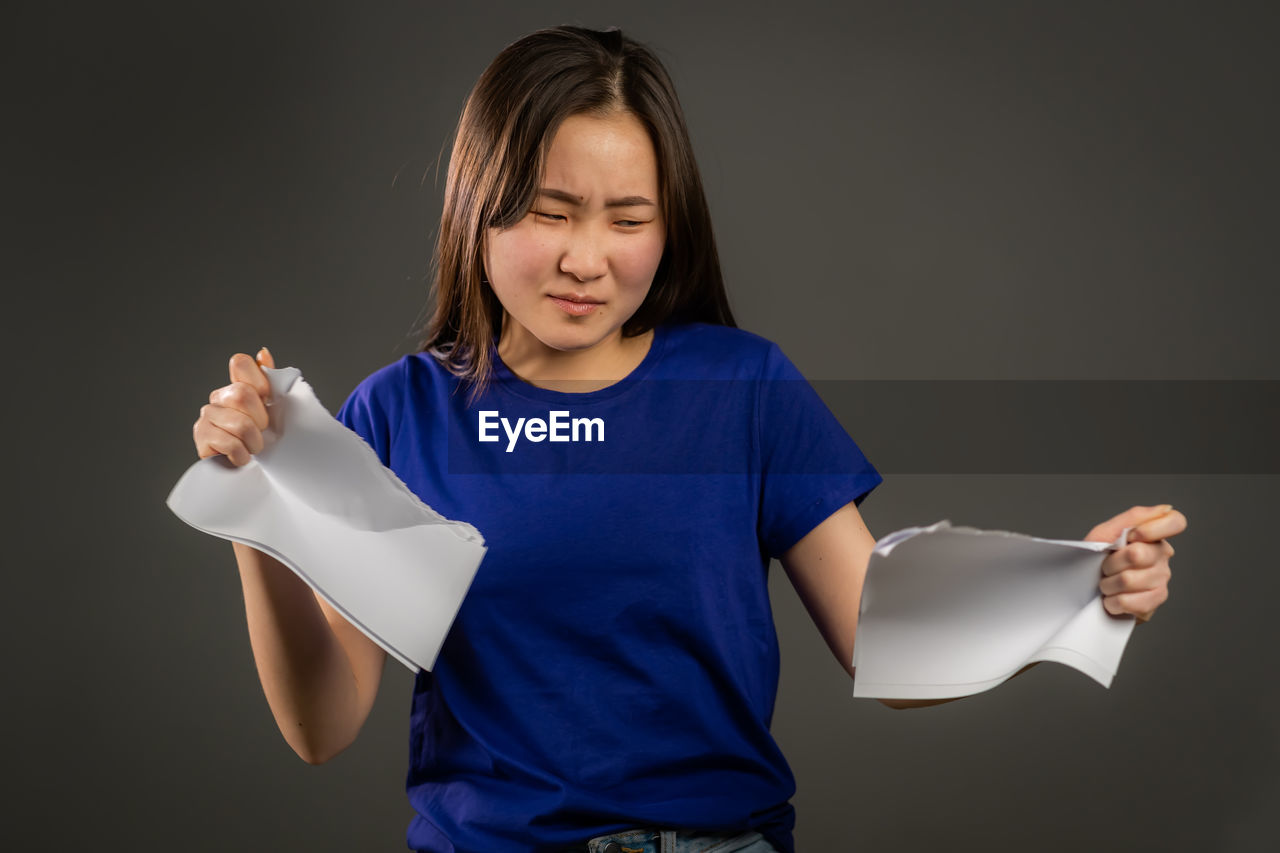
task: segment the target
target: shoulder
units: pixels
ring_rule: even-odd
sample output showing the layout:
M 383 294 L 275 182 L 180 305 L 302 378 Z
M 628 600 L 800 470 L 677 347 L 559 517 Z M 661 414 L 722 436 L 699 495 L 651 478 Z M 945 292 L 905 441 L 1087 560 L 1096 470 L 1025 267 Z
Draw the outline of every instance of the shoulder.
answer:
M 350 393 L 344 408 L 357 405 L 376 409 L 395 416 L 407 406 L 413 398 L 425 396 L 430 397 L 442 392 L 447 394 L 457 385 L 458 379 L 451 374 L 429 353 L 420 352 L 403 356 L 399 359 L 375 370 L 359 382 Z
M 367 394 L 384 396 L 403 393 L 413 386 L 428 387 L 439 384 L 447 385 L 456 384 L 457 379 L 431 354 L 424 352 L 416 352 L 402 357 L 373 371 L 356 385 L 356 390 Z
M 357 384 L 335 415 L 337 420 L 355 432 L 375 449 L 385 465 L 389 465 L 392 437 L 404 429 L 415 429 L 422 426 L 421 421 L 435 417 L 449 405 L 448 397 L 458 381 L 429 354 L 416 352 L 376 369 Z
M 757 334 L 738 327 L 702 322 L 687 323 L 670 325 L 666 327 L 668 334 L 672 341 L 697 346 L 723 348 L 739 352 L 762 351 L 774 346 L 773 342 Z
M 695 369 L 711 378 L 754 378 L 771 373 L 779 359 L 786 360 L 777 344 L 755 333 L 735 327 L 698 322 L 667 326 L 667 360 L 677 370 Z

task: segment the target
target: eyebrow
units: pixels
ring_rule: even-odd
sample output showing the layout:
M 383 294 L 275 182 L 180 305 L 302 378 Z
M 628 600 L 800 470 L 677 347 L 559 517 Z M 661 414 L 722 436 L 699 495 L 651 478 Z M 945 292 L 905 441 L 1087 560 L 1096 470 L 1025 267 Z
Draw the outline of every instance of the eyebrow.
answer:
M 654 202 L 643 196 L 633 195 L 615 199 L 609 199 L 605 201 L 605 207 L 656 206 Z M 538 195 L 580 206 L 583 202 L 582 198 L 562 190 L 550 188 L 541 188 Z

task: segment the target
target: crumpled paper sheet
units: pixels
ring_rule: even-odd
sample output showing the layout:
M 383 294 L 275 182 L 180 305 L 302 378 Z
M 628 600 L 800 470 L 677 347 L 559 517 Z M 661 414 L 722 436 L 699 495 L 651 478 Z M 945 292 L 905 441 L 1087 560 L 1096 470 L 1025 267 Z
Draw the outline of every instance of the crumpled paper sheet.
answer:
M 1112 543 L 1043 539 L 1016 533 L 952 526 L 945 519 L 927 527 L 912 527 L 889 534 L 876 543 L 864 582 L 854 652 L 854 696 L 891 699 L 940 699 L 971 695 L 999 685 L 1032 661 L 1052 661 L 1072 666 L 1109 688 L 1136 620 L 1131 617 L 1116 617 L 1106 612 L 1098 586 L 1106 553 L 1126 545 L 1129 527 Z
M 414 494 L 358 435 L 346 428 L 324 408 L 297 368 L 263 368 L 273 389 L 264 448 L 239 469 L 221 455 L 199 460 L 184 473 L 167 498 L 167 506 L 186 523 L 211 535 L 244 543 L 281 560 L 356 627 L 412 671 L 431 669 L 486 550 L 481 533 L 467 523 L 445 519 Z

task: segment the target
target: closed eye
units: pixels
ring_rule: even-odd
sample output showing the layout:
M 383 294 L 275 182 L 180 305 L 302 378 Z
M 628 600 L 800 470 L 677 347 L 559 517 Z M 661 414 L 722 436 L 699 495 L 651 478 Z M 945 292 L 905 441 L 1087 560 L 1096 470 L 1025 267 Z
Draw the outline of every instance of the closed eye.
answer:
M 552 222 L 558 222 L 567 221 L 567 216 L 560 214 L 555 214 L 536 211 L 531 211 L 532 215 L 543 221 Z M 649 220 L 616 220 L 615 224 L 629 229 L 633 229 L 648 224 Z

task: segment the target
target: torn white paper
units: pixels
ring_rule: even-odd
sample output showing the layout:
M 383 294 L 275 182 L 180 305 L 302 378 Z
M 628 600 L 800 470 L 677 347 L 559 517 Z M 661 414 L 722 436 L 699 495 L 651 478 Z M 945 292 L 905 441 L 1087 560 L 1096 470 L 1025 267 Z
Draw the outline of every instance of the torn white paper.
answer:
M 166 504 L 182 520 L 205 533 L 244 543 L 273 556 L 289 567 L 355 626 L 411 670 L 430 670 L 486 550 L 481 534 L 469 524 L 446 519 L 422 502 L 377 456 L 361 438 L 334 418 L 323 406 L 296 368 L 264 369 L 273 389 L 264 448 L 239 469 L 221 455 L 202 459 L 190 467 L 170 493 Z
M 870 559 L 862 593 L 853 662 L 856 667 L 853 696 L 892 699 L 940 699 L 971 695 L 999 685 L 1032 661 L 1054 661 L 1074 667 L 1109 688 L 1135 622 L 1132 617 L 1116 617 L 1106 613 L 1098 586 L 1105 554 L 1126 544 L 1129 527 L 1112 543 L 1043 539 L 1015 533 L 952 526 L 946 521 L 891 533 L 878 541 Z

